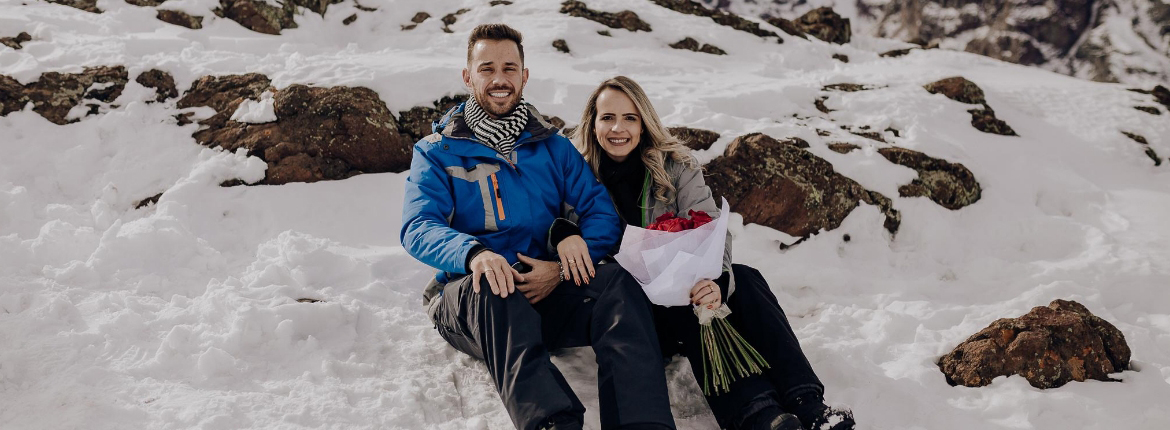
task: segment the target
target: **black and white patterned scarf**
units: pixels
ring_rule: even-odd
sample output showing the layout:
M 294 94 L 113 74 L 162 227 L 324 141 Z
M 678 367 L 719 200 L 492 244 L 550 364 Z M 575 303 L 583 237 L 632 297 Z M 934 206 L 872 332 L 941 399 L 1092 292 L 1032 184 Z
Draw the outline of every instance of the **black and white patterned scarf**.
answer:
M 467 100 L 464 111 L 465 121 L 476 137 L 484 144 L 507 156 L 513 151 L 516 142 L 521 133 L 526 127 L 528 119 L 528 110 L 526 102 L 522 99 L 512 111 L 499 119 L 492 118 L 476 101 L 473 95 Z

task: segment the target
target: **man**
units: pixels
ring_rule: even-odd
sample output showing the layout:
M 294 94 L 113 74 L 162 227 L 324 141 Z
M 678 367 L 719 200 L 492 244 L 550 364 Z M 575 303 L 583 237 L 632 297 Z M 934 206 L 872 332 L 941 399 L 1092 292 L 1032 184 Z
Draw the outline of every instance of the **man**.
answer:
M 548 349 L 592 345 L 597 356 L 602 428 L 655 429 L 673 428 L 661 355 L 654 330 L 650 305 L 635 280 L 616 264 L 598 265 L 591 281 L 579 286 L 563 280 L 570 269 L 552 261 L 555 250 L 548 244 L 548 231 L 554 220 L 566 212 L 575 212 L 592 261 L 598 261 L 616 245 L 620 237 L 619 222 L 610 198 L 574 147 L 521 98 L 528 77 L 520 32 L 502 24 L 475 27 L 468 40 L 467 68 L 462 71 L 464 83 L 472 93 L 468 101 L 450 110 L 434 127 L 435 132 L 415 145 L 410 175 L 406 185 L 401 243 L 412 256 L 441 271 L 424 292 L 424 300 L 441 336 L 455 348 L 485 362 L 515 426 L 522 429 L 580 429 L 585 409 L 549 358 Z

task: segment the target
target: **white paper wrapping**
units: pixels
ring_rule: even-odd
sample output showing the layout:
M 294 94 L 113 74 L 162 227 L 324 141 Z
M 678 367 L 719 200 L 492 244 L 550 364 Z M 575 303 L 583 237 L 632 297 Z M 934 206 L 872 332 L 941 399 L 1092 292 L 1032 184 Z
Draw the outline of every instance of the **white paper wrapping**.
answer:
M 623 235 L 619 253 L 615 255 L 616 261 L 631 274 L 642 286 L 651 302 L 662 306 L 677 306 L 690 305 L 689 291 L 700 279 L 716 279 L 721 275 L 728 220 L 728 205 L 726 199 L 722 199 L 719 218 L 695 229 L 678 232 L 667 232 L 627 226 Z

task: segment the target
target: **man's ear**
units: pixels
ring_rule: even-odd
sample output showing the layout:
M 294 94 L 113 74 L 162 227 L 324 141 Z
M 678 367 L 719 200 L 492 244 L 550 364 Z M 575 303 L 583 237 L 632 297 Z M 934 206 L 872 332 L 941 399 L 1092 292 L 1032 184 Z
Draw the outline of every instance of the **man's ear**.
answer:
M 525 68 L 523 69 L 522 84 L 524 86 L 526 86 L 527 81 L 529 77 L 529 69 Z
M 465 87 L 470 90 L 474 90 L 471 83 L 471 75 L 470 71 L 465 67 L 462 71 L 462 76 Z M 527 76 L 525 72 L 525 80 Z

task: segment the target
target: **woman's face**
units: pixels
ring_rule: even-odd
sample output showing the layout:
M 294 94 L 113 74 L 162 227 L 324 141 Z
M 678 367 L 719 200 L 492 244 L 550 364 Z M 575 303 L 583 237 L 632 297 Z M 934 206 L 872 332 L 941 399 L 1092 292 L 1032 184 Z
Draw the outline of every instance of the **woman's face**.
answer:
M 624 161 L 638 145 L 642 131 L 642 119 L 632 99 L 619 90 L 608 88 L 600 93 L 596 102 L 597 114 L 595 118 L 595 137 L 607 155 L 615 161 Z

